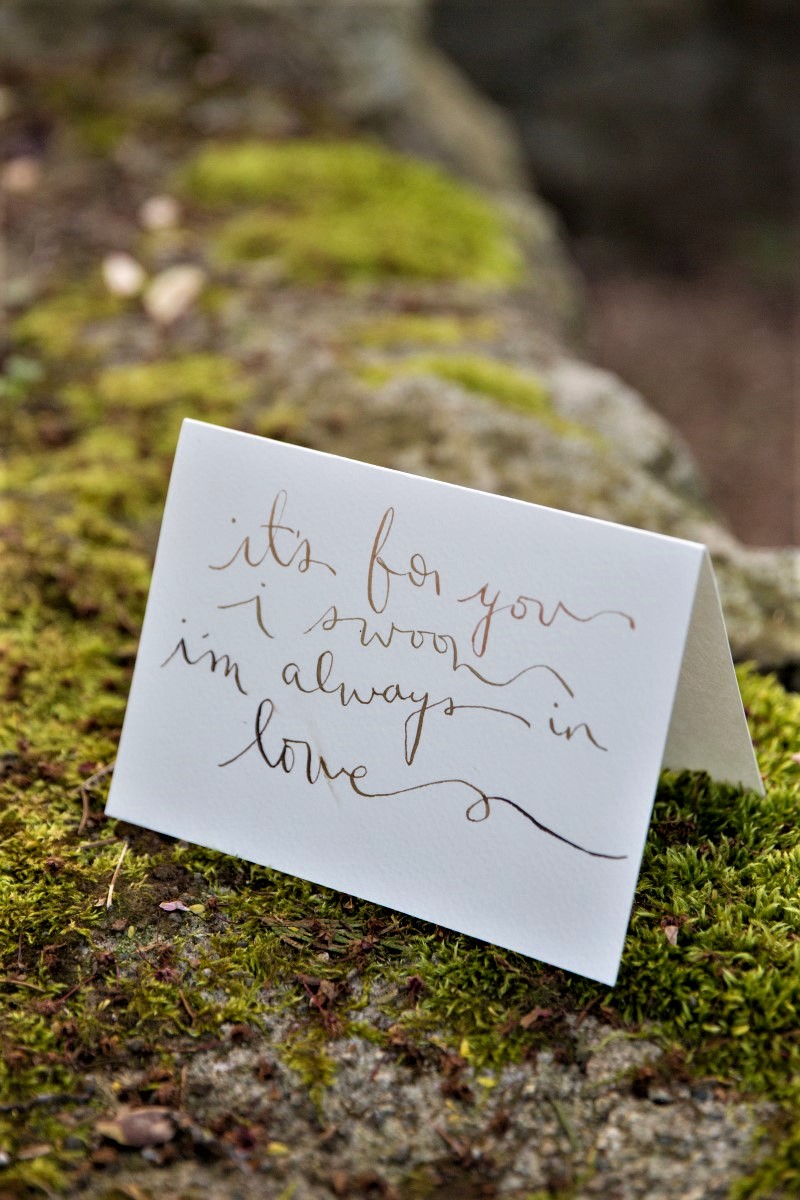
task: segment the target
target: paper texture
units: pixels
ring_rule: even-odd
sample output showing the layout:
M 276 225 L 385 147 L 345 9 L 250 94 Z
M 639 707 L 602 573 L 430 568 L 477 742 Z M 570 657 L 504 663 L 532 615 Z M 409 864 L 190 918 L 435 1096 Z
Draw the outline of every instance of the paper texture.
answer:
M 616 978 L 661 762 L 703 769 L 759 785 L 707 556 L 702 546 L 328 456 L 187 420 L 179 441 L 131 693 L 108 805 L 110 814 L 396 908 L 604 982 Z M 672 733 L 666 741 L 680 676 Z
M 703 559 L 662 766 L 675 770 L 686 769 L 707 771 L 717 781 L 738 784 L 764 794 L 763 784 L 753 752 L 741 699 L 732 664 L 718 593 L 708 552 Z

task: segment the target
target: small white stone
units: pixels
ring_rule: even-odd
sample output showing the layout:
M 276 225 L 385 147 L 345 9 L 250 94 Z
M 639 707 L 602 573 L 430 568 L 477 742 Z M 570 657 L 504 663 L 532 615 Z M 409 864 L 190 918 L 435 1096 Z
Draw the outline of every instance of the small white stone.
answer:
M 184 315 L 198 298 L 206 281 L 205 272 L 198 266 L 190 264 L 182 264 L 168 268 L 155 277 L 144 292 L 143 302 L 146 312 L 155 323 L 163 325 L 170 325 Z
M 155 195 L 147 199 L 142 205 L 139 212 L 139 217 L 142 227 L 151 232 L 174 228 L 179 224 L 181 212 L 178 202 L 172 197 L 168 195 Z
M 136 295 L 142 290 L 146 278 L 145 271 L 138 261 L 129 254 L 122 252 L 108 254 L 104 259 L 102 265 L 102 274 L 106 287 L 113 295 L 121 297 L 131 297 Z
M 41 167 L 39 162 L 34 156 L 20 156 L 10 160 L 4 165 L 0 174 L 0 189 L 10 194 L 25 195 L 35 190 L 41 180 Z

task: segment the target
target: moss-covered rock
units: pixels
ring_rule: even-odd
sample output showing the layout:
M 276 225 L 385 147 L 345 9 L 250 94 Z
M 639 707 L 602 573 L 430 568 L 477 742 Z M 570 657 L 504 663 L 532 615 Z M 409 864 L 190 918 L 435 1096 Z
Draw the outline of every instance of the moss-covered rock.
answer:
M 537 420 L 562 437 L 574 437 L 599 440 L 590 429 L 560 416 L 554 408 L 547 386 L 531 372 L 526 372 L 491 357 L 472 354 L 413 354 L 391 361 L 371 362 L 359 367 L 359 374 L 366 382 L 379 386 L 394 378 L 406 376 L 433 376 L 454 384 L 468 392 L 489 398 Z
M 98 279 L 86 284 L 66 287 L 47 298 L 42 298 L 14 322 L 12 332 L 21 345 L 29 345 L 52 359 L 93 354 L 92 336 L 99 325 L 124 311 L 124 302 L 105 291 Z
M 294 278 L 305 280 L 396 277 L 438 280 L 463 279 L 491 285 L 512 284 L 522 277 L 522 260 L 518 248 L 491 204 L 470 187 L 447 176 L 440 168 L 400 156 L 376 145 L 355 142 L 294 142 L 278 144 L 251 143 L 207 147 L 188 163 L 181 175 L 181 187 L 189 198 L 212 209 L 248 209 L 227 220 L 214 235 L 213 248 L 223 262 L 241 263 L 279 255 Z
M 124 117 L 95 124 L 82 101 L 62 118 L 76 136 L 55 139 L 41 196 L 11 204 L 12 234 L 32 246 L 42 230 L 67 228 L 44 289 L 13 322 L 0 380 L 9 444 L 2 517 L 5 544 L 0 727 L 0 1164 L 3 1195 L 175 1192 L 315 1199 L 336 1194 L 464 1195 L 581 1195 L 586 1187 L 641 1197 L 641 1157 L 706 1180 L 731 1179 L 764 1157 L 740 1196 L 791 1194 L 798 1182 L 798 982 L 796 698 L 749 669 L 740 678 L 768 790 L 764 801 L 690 774 L 662 778 L 618 987 L 613 992 L 470 939 L 287 876 L 103 818 L 178 425 L 188 415 L 487 488 L 689 535 L 722 532 L 654 463 L 666 435 L 640 423 L 625 443 L 617 405 L 564 382 L 563 353 L 515 290 L 521 262 L 496 208 L 440 171 L 356 140 L 213 144 Z M 104 292 L 97 260 L 126 234 L 148 274 L 247 238 L 235 253 L 278 255 L 284 266 L 212 265 L 205 299 L 164 331 L 136 301 L 117 301 Z M 166 1147 L 112 1148 L 95 1121 L 121 1102 L 169 1109 L 176 1136 Z M 174 238 L 136 233 L 143 190 L 167 188 L 175 160 L 184 159 L 185 225 Z M 765 559 L 757 597 L 740 571 L 741 609 L 757 631 L 787 593 Z M 34 114 L 48 99 L 36 79 L 24 85 L 19 104 Z M 203 114 L 236 96 L 234 79 L 205 96 Z M 769 1122 L 760 1149 L 751 1150 L 754 1119 Z M 665 1097 L 670 1107 L 671 1142 L 660 1141 Z M 628 1134 L 638 1119 L 646 1128 L 646 1146 Z

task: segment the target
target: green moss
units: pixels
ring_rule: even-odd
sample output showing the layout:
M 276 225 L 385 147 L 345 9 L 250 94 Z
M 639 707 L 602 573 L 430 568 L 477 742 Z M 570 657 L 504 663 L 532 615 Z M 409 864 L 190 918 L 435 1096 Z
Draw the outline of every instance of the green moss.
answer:
M 214 250 L 223 261 L 237 263 L 278 255 L 294 278 L 304 281 L 392 277 L 443 280 L 460 279 L 494 285 L 513 283 L 522 276 L 521 256 L 497 212 L 479 194 L 432 165 L 412 160 L 365 142 L 296 142 L 269 145 L 260 142 L 207 147 L 186 166 L 179 182 L 184 194 L 212 209 L 249 208 L 225 222 L 214 237 Z
M 301 409 L 285 401 L 278 401 L 261 411 L 254 417 L 252 431 L 260 436 L 303 444 L 303 437 L 308 424 L 308 415 Z
M 41 362 L 21 355 L 10 355 L 3 364 L 0 374 L 0 401 L 11 405 L 20 406 L 28 402 L 37 385 L 44 379 L 44 372 Z
M 332 1083 L 335 1073 L 335 1065 L 325 1050 L 325 1037 L 319 1030 L 311 1029 L 304 1034 L 289 1041 L 282 1049 L 282 1057 L 285 1063 L 297 1073 L 306 1088 L 313 1103 L 319 1106 L 326 1088 Z
M 144 1039 L 160 1055 L 180 1055 L 181 1039 L 215 1032 L 225 1020 L 257 1024 L 276 1003 L 290 1006 L 299 1027 L 278 1050 L 318 1101 L 333 1069 L 325 1045 L 340 1030 L 359 1030 L 365 992 L 380 981 L 382 1020 L 371 1034 L 403 1059 L 437 1058 L 448 1044 L 479 1067 L 499 1067 L 544 1043 L 568 1058 L 575 1050 L 565 1015 L 593 1002 L 631 1028 L 645 1018 L 665 1046 L 680 1043 L 690 1068 L 782 1100 L 787 1113 L 798 1112 L 796 1020 L 799 984 L 796 907 L 798 786 L 789 754 L 800 706 L 772 681 L 743 672 L 742 683 L 769 788 L 766 800 L 711 784 L 703 776 L 666 776 L 659 792 L 619 985 L 612 993 L 515 955 L 337 893 L 197 847 L 175 845 L 145 834 L 133 840 L 119 878 L 110 915 L 102 903 L 123 842 L 112 821 L 101 833 L 78 833 L 81 777 L 113 757 L 130 658 L 118 657 L 123 640 L 67 619 L 26 613 L 2 659 L 6 688 L 15 688 L 25 724 L 7 717 L 3 743 L 13 757 L 0 824 L 0 905 L 3 963 L 14 965 L 0 985 L 0 1027 L 7 1049 L 3 1096 L 33 1096 L 43 1089 L 80 1090 L 76 1054 L 88 1062 L 101 1051 L 107 1063 L 124 1061 L 128 1038 Z M 789 1139 L 762 1179 L 791 1179 L 796 1145 Z M 202 914 L 159 915 L 158 900 L 178 895 L 204 906 Z M 536 1006 L 553 1014 L 541 1029 L 524 1029 L 519 1019 Z M 679 945 L 670 947 L 660 926 L 667 915 L 680 921 Z M 45 1115 L 32 1111 L 30 1131 L 44 1133 Z M 19 1133 L 8 1124 L 3 1135 L 12 1148 Z M 326 998 L 319 1006 L 308 1003 L 313 989 Z M 92 790 L 92 811 L 103 794 Z M 14 1004 L 21 991 L 32 1003 Z
M 356 369 L 362 379 L 373 386 L 381 386 L 392 379 L 405 376 L 434 376 L 455 384 L 469 392 L 487 397 L 535 418 L 561 436 L 597 440 L 597 435 L 583 426 L 560 416 L 555 412 L 547 389 L 533 373 L 525 372 L 493 358 L 470 354 L 449 355 L 413 354 L 402 358 L 375 363 L 364 363 Z
M 247 398 L 249 389 L 235 363 L 222 356 L 210 354 L 194 354 L 179 358 L 108 368 L 97 378 L 96 389 L 98 403 L 115 411 L 136 412 L 158 409 L 174 404 L 180 404 L 197 411 L 206 411 L 222 406 L 235 407 Z
M 104 156 L 112 151 L 129 127 L 130 121 L 128 116 L 119 111 L 113 111 L 111 100 L 109 82 L 87 72 L 72 71 L 64 77 L 48 80 L 43 89 L 43 98 L 56 116 L 65 122 L 66 127 L 76 140 L 80 149 L 93 155 Z
M 81 286 L 75 285 L 52 296 L 38 301 L 12 324 L 11 334 L 19 343 L 32 345 L 48 358 L 58 359 L 93 354 L 92 335 L 98 326 L 125 311 L 126 303 L 103 289 L 100 281 L 91 281 Z
M 138 454 L 157 452 L 168 455 L 174 448 L 182 419 L 188 417 L 224 425 L 230 423 L 233 414 L 241 411 L 251 395 L 251 388 L 240 367 L 231 359 L 218 355 L 202 353 L 142 363 L 109 367 L 87 382 L 71 386 L 67 394 L 69 410 L 89 426 L 101 420 L 125 431 L 132 438 Z
M 82 145 L 89 153 L 103 158 L 112 153 L 132 127 L 132 122 L 121 113 L 95 112 L 84 112 L 78 120 L 73 121 L 72 126 L 79 135 Z
M 350 336 L 353 345 L 364 348 L 389 349 L 422 346 L 453 347 L 465 342 L 480 342 L 491 341 L 497 332 L 497 322 L 491 319 L 480 317 L 462 317 L 455 315 L 409 315 L 387 315 L 371 321 L 362 322 L 353 327 Z
M 0 368 L 0 403 L 4 416 L 4 451 L 9 451 L 11 440 L 20 446 L 32 447 L 41 444 L 41 440 L 53 432 L 52 414 L 53 406 L 48 386 L 47 373 L 40 360 L 24 354 L 10 354 Z

